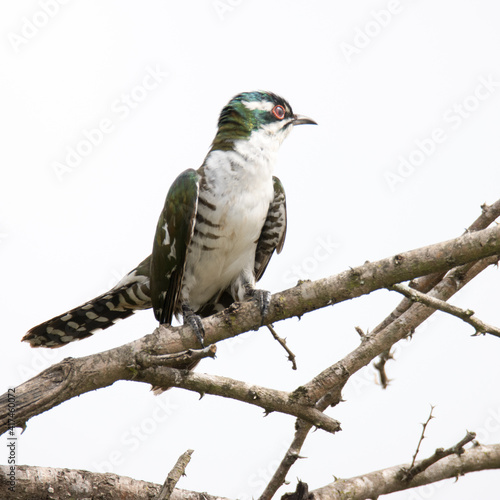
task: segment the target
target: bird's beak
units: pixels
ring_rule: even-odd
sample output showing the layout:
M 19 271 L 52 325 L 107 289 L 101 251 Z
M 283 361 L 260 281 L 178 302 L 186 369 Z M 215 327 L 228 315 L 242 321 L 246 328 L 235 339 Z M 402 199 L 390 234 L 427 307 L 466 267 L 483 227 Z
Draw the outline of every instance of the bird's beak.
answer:
M 317 122 L 309 118 L 302 115 L 297 115 L 297 114 L 293 116 L 292 124 L 295 126 L 295 125 L 308 124 L 313 124 L 317 125 Z

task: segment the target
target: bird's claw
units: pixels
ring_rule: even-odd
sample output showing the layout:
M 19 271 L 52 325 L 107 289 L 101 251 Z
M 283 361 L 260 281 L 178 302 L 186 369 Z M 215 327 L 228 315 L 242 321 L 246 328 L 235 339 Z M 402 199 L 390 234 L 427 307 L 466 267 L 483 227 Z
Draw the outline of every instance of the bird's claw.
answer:
M 262 321 L 262 325 L 266 324 L 265 320 L 269 311 L 269 308 L 271 300 L 271 293 L 266 290 L 256 289 L 252 289 L 247 292 L 249 297 L 253 298 L 257 302 L 261 315 Z
M 203 325 L 200 316 L 196 314 L 191 310 L 187 308 L 183 308 L 184 322 L 190 325 L 196 336 L 202 348 L 205 348 L 204 341 L 205 333 Z

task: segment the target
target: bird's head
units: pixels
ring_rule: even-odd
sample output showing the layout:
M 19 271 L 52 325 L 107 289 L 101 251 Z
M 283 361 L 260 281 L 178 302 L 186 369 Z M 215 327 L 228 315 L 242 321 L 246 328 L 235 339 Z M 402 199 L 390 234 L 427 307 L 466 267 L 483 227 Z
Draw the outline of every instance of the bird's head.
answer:
M 241 93 L 232 98 L 221 112 L 218 123 L 218 130 L 212 146 L 211 150 L 233 150 L 234 142 L 240 140 L 250 140 L 255 132 L 260 136 L 264 135 L 271 141 L 279 145 L 290 132 L 294 125 L 307 124 L 317 124 L 314 120 L 294 113 L 289 103 L 281 97 L 271 92 L 256 91 Z

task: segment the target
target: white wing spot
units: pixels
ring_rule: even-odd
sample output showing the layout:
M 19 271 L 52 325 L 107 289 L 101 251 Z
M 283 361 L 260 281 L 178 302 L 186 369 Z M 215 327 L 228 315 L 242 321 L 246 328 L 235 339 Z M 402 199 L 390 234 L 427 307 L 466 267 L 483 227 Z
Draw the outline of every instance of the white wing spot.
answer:
M 91 320 L 95 319 L 99 316 L 98 315 L 91 311 L 89 311 L 86 313 L 86 317 Z
M 70 321 L 68 320 L 72 319 L 72 314 L 69 313 L 64 316 L 60 318 L 62 319 L 60 320 L 65 321 Z
M 109 322 L 110 320 L 108 318 L 104 317 L 99 317 L 95 319 L 96 321 L 104 323 L 105 322 Z
M 163 245 L 167 245 L 170 244 L 170 239 L 168 229 L 168 223 L 165 223 L 163 227 L 163 229 L 165 232 L 165 237 L 162 243 Z
M 68 322 L 68 326 L 74 329 L 77 329 L 81 326 L 79 324 L 73 321 L 69 321 L 71 322 Z

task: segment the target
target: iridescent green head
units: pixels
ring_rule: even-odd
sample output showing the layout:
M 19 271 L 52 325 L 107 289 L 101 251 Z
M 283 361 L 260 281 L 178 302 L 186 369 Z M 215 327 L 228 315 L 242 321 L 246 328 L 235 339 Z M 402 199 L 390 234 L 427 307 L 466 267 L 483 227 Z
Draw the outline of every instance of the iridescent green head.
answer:
M 218 123 L 218 131 L 210 150 L 233 150 L 233 143 L 237 140 L 249 140 L 253 132 L 263 131 L 270 135 L 276 135 L 277 140 L 282 141 L 290 131 L 293 125 L 306 124 L 317 124 L 313 120 L 306 117 L 294 114 L 290 104 L 283 98 L 271 92 L 256 91 L 241 93 L 232 98 L 221 112 Z

